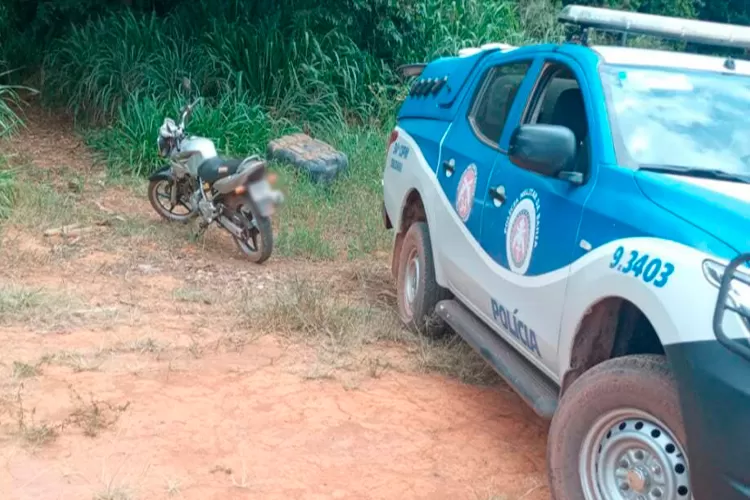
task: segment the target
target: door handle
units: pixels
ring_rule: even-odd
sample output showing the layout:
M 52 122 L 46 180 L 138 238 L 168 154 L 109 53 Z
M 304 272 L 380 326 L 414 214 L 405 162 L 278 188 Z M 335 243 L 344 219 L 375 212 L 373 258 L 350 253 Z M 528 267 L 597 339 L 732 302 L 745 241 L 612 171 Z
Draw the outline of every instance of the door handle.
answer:
M 447 176 L 449 177 L 454 173 L 455 169 L 455 160 L 453 159 L 449 159 L 451 160 L 444 161 L 442 165 L 442 166 L 445 171 Z
M 497 207 L 500 207 L 504 203 L 506 199 L 505 189 L 503 185 L 492 188 L 490 188 L 489 193 L 493 200 L 493 204 Z

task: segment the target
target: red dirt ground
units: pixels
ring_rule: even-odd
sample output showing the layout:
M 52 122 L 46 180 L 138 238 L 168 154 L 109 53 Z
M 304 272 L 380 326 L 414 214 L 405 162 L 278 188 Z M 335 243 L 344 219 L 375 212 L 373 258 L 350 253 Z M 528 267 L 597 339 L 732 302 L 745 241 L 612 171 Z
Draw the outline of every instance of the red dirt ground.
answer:
M 25 315 L 0 309 L 0 363 L 6 367 L 0 387 L 0 490 L 3 499 L 290 499 L 409 499 L 548 500 L 545 466 L 546 425 L 501 383 L 492 387 L 468 386 L 448 377 L 405 370 L 387 370 L 376 376 L 360 376 L 355 383 L 307 375 L 314 355 L 312 347 L 273 333 L 254 338 L 236 349 L 219 348 L 238 328 L 224 300 L 175 300 L 177 291 L 206 282 L 219 294 L 246 286 L 266 290 L 284 282 L 287 276 L 313 273 L 335 284 L 346 281 L 356 263 L 312 264 L 275 257 L 261 268 L 244 262 L 226 235 L 214 230 L 200 244 L 181 237 L 172 248 L 160 246 L 159 233 L 182 234 L 187 228 L 167 228 L 152 212 L 145 197 L 127 188 L 99 186 L 100 173 L 65 121 L 33 112 L 28 130 L 4 147 L 18 158 L 54 172 L 61 164 L 86 176 L 91 206 L 135 221 L 142 230 L 135 237 L 115 236 L 111 227 L 73 241 L 41 236 L 41 231 L 12 222 L 0 234 L 0 282 L 57 296 L 46 307 Z M 44 421 L 59 426 L 56 438 L 40 444 L 23 437 Z M 42 363 L 32 376 L 14 375 L 14 362 L 33 364 L 47 353 L 58 361 Z M 93 399 L 102 413 L 87 417 L 111 421 L 87 426 L 71 417 L 92 406 Z M 105 405 L 129 405 L 123 411 L 112 411 Z M 387 284 L 387 262 L 367 263 L 381 266 Z M 22 407 L 25 427 L 18 425 Z M 96 436 L 84 435 L 93 426 Z

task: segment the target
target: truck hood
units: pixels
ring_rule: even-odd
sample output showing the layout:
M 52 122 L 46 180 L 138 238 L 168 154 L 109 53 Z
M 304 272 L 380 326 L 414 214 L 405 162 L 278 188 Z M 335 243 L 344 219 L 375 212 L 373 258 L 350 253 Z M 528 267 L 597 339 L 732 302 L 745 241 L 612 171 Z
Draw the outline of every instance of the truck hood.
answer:
M 656 204 L 709 233 L 738 252 L 750 252 L 750 184 L 644 171 L 636 171 L 635 176 L 636 182 L 646 197 Z

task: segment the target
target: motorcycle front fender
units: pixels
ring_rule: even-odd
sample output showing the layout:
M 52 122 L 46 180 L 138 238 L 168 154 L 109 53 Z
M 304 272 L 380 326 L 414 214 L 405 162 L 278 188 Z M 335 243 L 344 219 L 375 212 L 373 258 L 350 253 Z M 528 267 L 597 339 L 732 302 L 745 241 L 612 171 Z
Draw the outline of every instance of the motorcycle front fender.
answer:
M 164 180 L 168 180 L 172 178 L 171 166 L 168 165 L 156 171 L 150 175 L 148 179 L 149 181 Z

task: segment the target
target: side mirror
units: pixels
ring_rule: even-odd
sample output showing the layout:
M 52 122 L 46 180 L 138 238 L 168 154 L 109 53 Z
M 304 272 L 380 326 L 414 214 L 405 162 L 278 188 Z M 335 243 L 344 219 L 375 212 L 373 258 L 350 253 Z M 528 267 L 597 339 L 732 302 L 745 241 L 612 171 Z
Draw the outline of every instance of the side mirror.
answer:
M 564 178 L 578 184 L 582 183 L 582 177 L 580 173 L 570 172 L 570 168 L 576 156 L 577 148 L 575 136 L 569 128 L 563 126 L 540 124 L 531 124 L 518 126 L 510 139 L 509 152 L 509 157 L 512 162 L 520 167 L 549 177 Z

